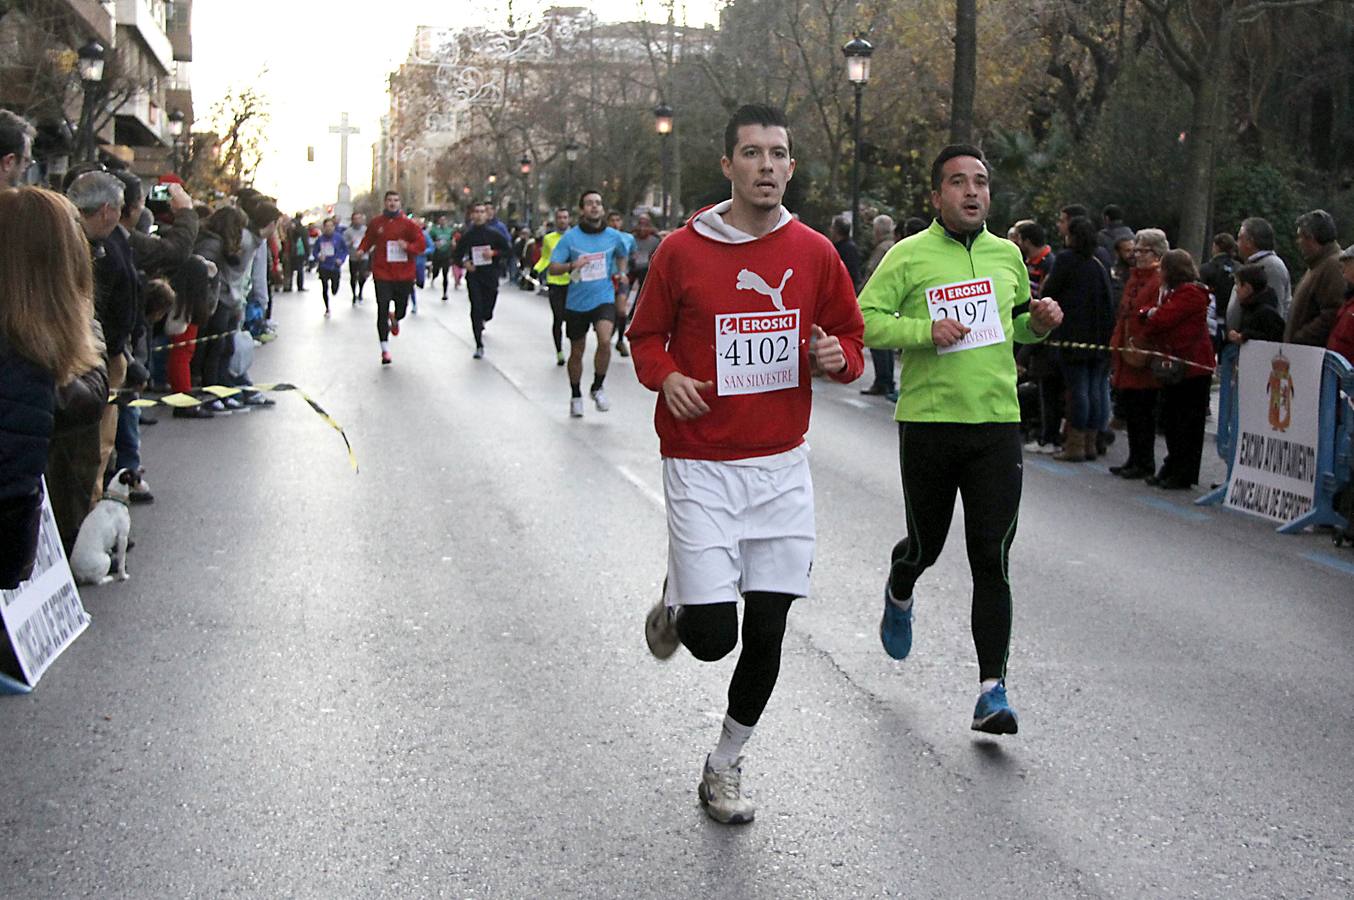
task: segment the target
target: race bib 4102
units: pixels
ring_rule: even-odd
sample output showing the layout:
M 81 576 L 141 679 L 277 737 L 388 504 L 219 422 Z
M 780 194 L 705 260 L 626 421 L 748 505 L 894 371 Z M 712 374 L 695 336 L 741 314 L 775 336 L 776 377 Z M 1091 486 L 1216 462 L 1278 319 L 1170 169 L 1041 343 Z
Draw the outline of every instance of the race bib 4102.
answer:
M 799 383 L 799 338 L 800 310 L 794 309 L 781 312 L 730 314 L 720 314 L 715 317 L 717 393 L 721 396 L 761 393 L 797 387 Z
M 963 351 L 1006 341 L 992 278 L 980 278 L 930 288 L 926 292 L 928 312 L 932 322 L 951 318 L 970 329 L 963 339 L 950 346 L 937 348 L 938 355 Z

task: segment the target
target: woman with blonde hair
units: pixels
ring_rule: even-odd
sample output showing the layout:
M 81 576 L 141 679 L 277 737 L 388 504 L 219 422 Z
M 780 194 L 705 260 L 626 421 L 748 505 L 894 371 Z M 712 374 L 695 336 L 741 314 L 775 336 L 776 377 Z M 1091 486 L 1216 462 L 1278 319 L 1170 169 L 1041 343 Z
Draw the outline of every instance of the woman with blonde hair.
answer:
M 75 207 L 64 196 L 32 186 L 0 191 L 0 588 L 12 588 L 31 574 L 36 551 L 42 497 L 41 480 L 46 468 L 53 428 L 57 389 L 100 363 L 100 350 L 93 339 L 93 276 L 88 242 L 79 226 Z

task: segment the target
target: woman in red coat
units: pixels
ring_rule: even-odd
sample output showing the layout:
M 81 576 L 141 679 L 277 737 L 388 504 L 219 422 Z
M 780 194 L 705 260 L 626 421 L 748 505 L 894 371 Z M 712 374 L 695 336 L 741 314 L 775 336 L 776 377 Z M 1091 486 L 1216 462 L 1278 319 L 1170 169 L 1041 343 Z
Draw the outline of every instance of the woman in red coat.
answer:
M 1171 383 L 1163 383 L 1160 391 L 1167 456 L 1159 472 L 1147 481 L 1164 489 L 1186 489 L 1198 483 L 1213 370 L 1216 364 L 1207 321 L 1209 298 L 1208 288 L 1198 282 L 1199 272 L 1188 251 L 1176 249 L 1167 252 L 1162 259 L 1161 268 L 1164 292 L 1156 305 L 1140 314 L 1145 334 L 1158 350 L 1193 364 L 1183 366 L 1183 376 Z
M 1126 426 L 1129 450 L 1128 458 L 1123 465 L 1110 467 L 1111 473 L 1129 479 L 1145 478 L 1155 473 L 1156 408 L 1158 383 L 1148 367 L 1149 357 L 1129 352 L 1113 352 L 1111 363 L 1111 383 L 1117 393 L 1117 406 Z M 1125 349 L 1143 344 L 1141 313 L 1155 306 L 1158 300 L 1161 286 L 1161 259 L 1170 249 L 1164 232 L 1158 229 L 1144 229 L 1137 232 L 1134 242 L 1134 266 L 1122 290 L 1116 323 L 1110 342 L 1112 347 Z

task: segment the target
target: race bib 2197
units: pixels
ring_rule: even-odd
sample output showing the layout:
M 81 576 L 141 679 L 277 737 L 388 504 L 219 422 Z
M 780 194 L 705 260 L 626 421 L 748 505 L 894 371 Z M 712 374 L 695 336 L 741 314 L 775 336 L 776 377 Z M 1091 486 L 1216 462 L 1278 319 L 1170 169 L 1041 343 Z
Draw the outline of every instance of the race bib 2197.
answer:
M 992 278 L 980 278 L 929 288 L 926 292 L 928 313 L 933 322 L 951 318 L 970 329 L 962 340 L 950 346 L 937 348 L 937 354 L 953 353 L 1004 342 L 1006 338 L 1001 319 Z

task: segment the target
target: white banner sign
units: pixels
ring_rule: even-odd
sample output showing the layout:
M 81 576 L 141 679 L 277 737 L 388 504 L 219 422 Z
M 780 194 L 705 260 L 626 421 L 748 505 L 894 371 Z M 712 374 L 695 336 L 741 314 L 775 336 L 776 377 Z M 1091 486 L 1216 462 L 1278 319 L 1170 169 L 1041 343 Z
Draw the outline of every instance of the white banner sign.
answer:
M 1251 340 L 1241 347 L 1237 379 L 1238 413 L 1239 417 L 1236 456 L 1227 489 L 1226 506 L 1279 522 L 1291 522 L 1310 511 L 1315 500 L 1321 378 L 1325 349 Z
M 0 618 L 25 682 L 32 687 L 59 654 L 88 626 L 90 619 L 82 605 L 59 535 L 44 483 L 44 497 L 36 560 L 32 577 L 13 590 L 0 591 Z

